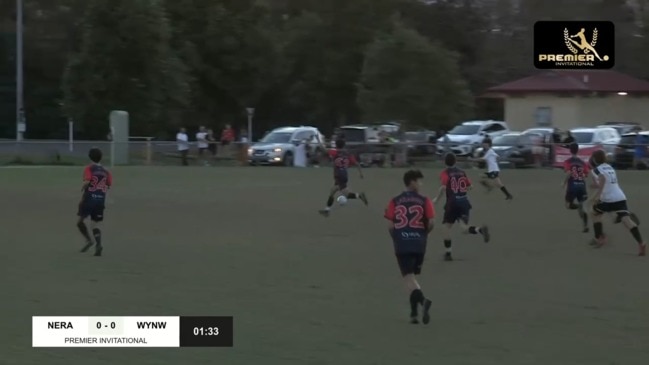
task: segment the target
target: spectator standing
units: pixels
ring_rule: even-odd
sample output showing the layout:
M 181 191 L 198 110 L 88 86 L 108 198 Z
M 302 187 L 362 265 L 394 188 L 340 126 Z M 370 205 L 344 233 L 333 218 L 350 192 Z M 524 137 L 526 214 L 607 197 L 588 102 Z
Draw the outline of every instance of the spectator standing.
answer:
M 223 151 L 226 155 L 229 148 L 228 146 L 234 141 L 235 137 L 235 133 L 230 124 L 226 124 L 225 128 L 222 130 L 221 137 L 221 145 Z
M 185 128 L 180 128 L 180 129 L 176 136 L 177 148 L 180 154 L 181 158 L 181 162 L 183 166 L 188 166 L 188 160 L 189 142 L 187 133 Z
M 207 139 L 207 132 L 205 126 L 199 126 L 199 130 L 196 134 L 196 138 L 198 146 L 198 151 L 199 157 L 202 161 L 205 166 L 209 165 L 207 158 L 207 154 L 209 145 Z
M 240 133 L 240 142 L 244 145 L 249 143 L 250 139 L 248 135 L 248 131 L 246 129 L 242 129 Z
M 563 143 L 566 146 L 564 147 L 568 147 L 573 143 L 575 143 L 575 139 L 571 132 L 569 131 L 568 130 L 566 134 L 567 134 L 566 138 L 564 138 Z
M 216 140 L 214 136 L 214 132 L 212 129 L 208 129 L 206 138 L 208 145 L 208 149 L 210 153 L 210 155 L 213 159 L 216 155 L 217 145 Z

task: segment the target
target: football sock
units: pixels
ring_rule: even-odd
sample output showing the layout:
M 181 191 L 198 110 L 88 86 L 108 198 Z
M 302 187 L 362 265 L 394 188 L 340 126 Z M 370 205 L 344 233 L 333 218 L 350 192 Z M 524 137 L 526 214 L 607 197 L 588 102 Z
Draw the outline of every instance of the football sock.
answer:
M 468 229 L 468 233 L 471 234 L 478 234 L 482 233 L 479 227 L 474 226 L 470 226 Z
M 452 249 L 452 241 L 450 240 L 444 240 L 444 244 L 447 253 L 450 253 Z
M 410 296 L 411 314 L 412 316 L 416 316 L 417 314 L 418 305 L 423 304 L 424 300 L 424 296 L 422 291 L 420 289 L 416 289 L 411 292 Z
M 333 195 L 330 195 L 328 198 L 326 207 L 329 208 L 333 205 L 334 201 L 334 199 Z
M 499 189 L 508 197 L 512 195 L 510 194 L 505 186 L 503 186 Z
M 642 244 L 643 243 L 641 235 L 637 226 L 632 228 L 631 227 L 630 231 L 634 238 L 638 244 Z
M 595 222 L 593 225 L 595 236 L 596 239 L 598 239 L 602 237 L 603 235 L 603 224 L 600 222 Z
M 582 220 L 585 227 L 588 225 L 588 215 L 583 210 L 583 206 L 580 210 L 579 214 Z
M 570 203 L 568 209 L 572 210 L 576 210 L 580 207 L 578 205 L 574 203 Z
M 93 228 L 92 231 L 97 246 L 101 246 L 101 230 L 98 228 Z
M 357 193 L 348 193 L 347 196 L 348 199 L 357 199 L 358 195 Z
M 87 242 L 91 242 L 91 240 L 87 227 L 84 222 L 79 222 L 78 221 L 77 226 L 80 232 L 86 240 Z

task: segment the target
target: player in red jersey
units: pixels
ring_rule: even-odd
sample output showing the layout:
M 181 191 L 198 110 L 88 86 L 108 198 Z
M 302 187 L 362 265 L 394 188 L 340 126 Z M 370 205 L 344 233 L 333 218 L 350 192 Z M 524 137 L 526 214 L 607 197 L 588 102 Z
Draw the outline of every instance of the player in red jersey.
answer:
M 484 242 L 489 242 L 490 238 L 489 228 L 485 225 L 479 226 L 469 226 L 469 217 L 472 206 L 468 198 L 468 192 L 472 186 L 471 182 L 465 172 L 456 166 L 457 157 L 452 153 L 445 154 L 445 163 L 446 167 L 441 174 L 441 185 L 436 196 L 433 201 L 436 202 L 444 195 L 446 196 L 444 211 L 443 223 L 445 228 L 443 232 L 444 236 L 444 245 L 446 250 L 444 258 L 447 261 L 452 261 L 452 242 L 450 233 L 452 228 L 455 223 L 459 223 L 464 233 L 477 235 L 478 234 L 482 235 Z
M 579 147 L 577 143 L 572 143 L 569 147 L 572 156 L 564 162 L 563 169 L 567 173 L 561 185 L 566 189 L 565 196 L 565 205 L 567 209 L 574 210 L 578 210 L 578 213 L 583 223 L 583 227 L 582 232 L 589 232 L 588 223 L 588 214 L 585 212 L 584 203 L 588 198 L 587 193 L 587 184 L 588 176 L 591 170 L 588 164 L 578 157 Z
M 87 242 L 80 252 L 85 252 L 95 244 L 95 256 L 101 256 L 103 250 L 102 241 L 102 235 L 100 225 L 104 217 L 105 202 L 107 193 L 112 184 L 112 174 L 100 164 L 102 157 L 101 149 L 93 148 L 89 151 L 89 157 L 92 163 L 84 168 L 83 178 L 82 197 L 78 210 L 78 217 L 77 227 Z M 91 237 L 85 220 L 89 219 L 92 232 L 92 237 Z
M 327 202 L 326 207 L 318 212 L 324 216 L 329 216 L 332 207 L 335 200 L 338 195 L 345 195 L 347 199 L 360 199 L 366 205 L 368 205 L 368 201 L 365 193 L 355 193 L 348 190 L 348 168 L 354 164 L 358 169 L 361 179 L 363 178 L 363 174 L 360 165 L 356 160 L 357 159 L 345 149 L 345 141 L 340 139 L 336 140 L 336 141 L 336 149 L 329 152 L 329 156 L 333 160 L 334 174 L 334 186 L 331 188 Z
M 433 301 L 426 299 L 416 278 L 421 272 L 427 245 L 427 237 L 433 228 L 434 208 L 429 198 L 419 193 L 423 174 L 417 170 L 410 170 L 404 174 L 403 180 L 407 190 L 391 199 L 385 211 L 384 217 L 389 221 L 389 231 L 393 241 L 394 250 L 404 283 L 408 291 L 411 309 L 411 323 L 415 324 L 419 323 L 418 314 L 419 305 L 423 306 L 422 322 L 427 325 L 430 320 L 429 311 Z

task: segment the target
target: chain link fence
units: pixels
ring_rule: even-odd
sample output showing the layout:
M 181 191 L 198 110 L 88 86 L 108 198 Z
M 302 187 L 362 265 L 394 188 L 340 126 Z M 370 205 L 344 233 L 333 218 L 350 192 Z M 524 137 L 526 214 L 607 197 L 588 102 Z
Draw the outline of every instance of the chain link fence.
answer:
M 181 151 L 175 141 L 131 141 L 125 146 L 115 142 L 103 141 L 28 140 L 19 142 L 13 141 L 0 141 L 0 164 L 39 165 L 81 165 L 87 163 L 87 151 L 93 147 L 99 147 L 104 153 L 104 165 L 112 165 L 112 150 L 128 148 L 129 165 L 156 166 L 208 165 L 217 166 L 277 165 L 290 166 L 329 166 L 328 146 L 305 146 L 302 150 L 298 146 L 270 147 L 261 145 L 238 143 L 223 145 L 219 143 L 210 145 L 205 149 L 199 149 L 197 143 L 192 143 L 186 152 Z M 411 166 L 422 167 L 440 165 L 446 152 L 459 152 L 460 149 L 453 145 L 438 145 L 427 143 L 355 143 L 349 143 L 348 148 L 358 159 L 364 167 L 402 167 Z M 493 146 L 503 167 L 526 168 L 559 167 L 571 156 L 566 144 L 543 144 L 541 145 Z M 626 144 L 624 145 L 599 145 L 581 146 L 579 156 L 586 162 L 594 150 L 602 149 L 606 151 L 610 161 L 619 168 L 631 168 L 646 169 L 649 164 L 649 146 L 645 144 Z M 458 159 L 464 167 L 483 167 L 480 158 L 484 152 L 481 146 L 474 145 L 469 154 L 460 154 Z

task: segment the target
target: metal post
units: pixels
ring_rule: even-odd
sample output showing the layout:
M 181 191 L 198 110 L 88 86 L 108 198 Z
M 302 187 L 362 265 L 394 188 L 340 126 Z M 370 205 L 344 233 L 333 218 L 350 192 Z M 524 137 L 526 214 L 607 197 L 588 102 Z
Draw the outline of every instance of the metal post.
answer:
M 256 108 L 247 107 L 249 108 L 246 108 L 248 116 L 248 134 L 247 139 L 248 137 L 248 143 L 252 143 L 252 135 L 253 137 L 252 125 L 255 109 Z
M 69 119 L 69 151 L 73 153 L 74 147 L 74 123 L 72 119 Z
M 24 104 L 23 96 L 24 92 L 23 67 L 23 0 L 16 0 L 16 141 L 23 141 L 23 133 L 25 129 Z

